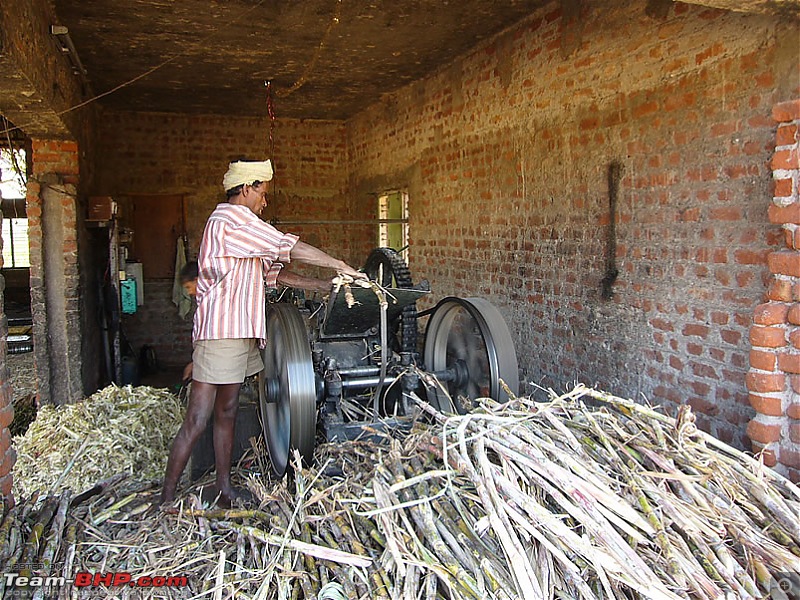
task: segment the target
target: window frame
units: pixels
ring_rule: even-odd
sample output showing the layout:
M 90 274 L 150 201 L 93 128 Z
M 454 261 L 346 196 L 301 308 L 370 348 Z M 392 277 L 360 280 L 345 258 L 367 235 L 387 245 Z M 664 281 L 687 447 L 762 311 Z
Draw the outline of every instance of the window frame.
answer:
M 409 195 L 407 189 L 390 189 L 378 194 L 378 221 L 379 223 L 377 241 L 379 247 L 391 247 L 390 243 L 393 237 L 390 232 L 392 226 L 400 225 L 400 235 L 402 242 L 398 248 L 394 248 L 402 257 L 408 263 L 409 233 Z M 401 218 L 390 218 L 391 209 L 390 198 L 398 195 L 401 202 L 400 212 Z

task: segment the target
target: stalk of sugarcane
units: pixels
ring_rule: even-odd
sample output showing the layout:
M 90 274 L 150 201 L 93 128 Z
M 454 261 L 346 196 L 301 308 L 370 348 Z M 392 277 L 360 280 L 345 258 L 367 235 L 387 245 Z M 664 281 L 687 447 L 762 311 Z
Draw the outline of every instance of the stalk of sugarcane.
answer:
M 310 544 L 294 539 L 288 539 L 268 533 L 254 526 L 237 524 L 230 522 L 220 522 L 220 526 L 235 531 L 240 531 L 262 542 L 277 546 L 282 546 L 298 552 L 307 552 L 318 558 L 361 567 L 367 567 L 373 562 L 370 558 L 356 555 L 331 548 L 327 548 L 314 544 Z
M 268 523 L 276 515 L 259 510 L 231 508 L 233 509 L 208 509 L 184 507 L 183 509 L 167 507 L 161 510 L 167 514 L 179 515 L 180 514 L 214 520 L 226 520 L 253 519 Z
M 128 477 L 128 473 L 121 473 L 112 476 L 99 482 L 89 489 L 75 496 L 71 501 L 70 508 L 74 508 L 88 499 L 94 496 L 102 493 L 107 489 L 115 485 L 127 477 Z
M 388 600 L 390 597 L 387 592 L 389 589 L 386 585 L 380 571 L 376 570 L 372 570 L 369 575 L 371 584 L 370 597 L 382 600 Z
M 636 468 L 631 464 L 633 459 L 621 452 L 622 460 L 619 464 L 619 468 L 626 480 L 630 491 L 636 499 L 640 508 L 655 531 L 655 538 L 667 562 L 667 571 L 679 589 L 685 589 L 687 585 L 686 579 L 674 555 L 663 521 L 656 513 L 634 475 Z M 621 462 L 627 462 L 626 466 L 622 466 Z
M 480 498 L 492 528 L 498 537 L 509 560 L 512 574 L 519 592 L 526 598 L 543 598 L 543 592 L 533 574 L 530 570 L 519 540 L 513 532 L 507 515 L 503 514 L 498 511 L 488 485 L 484 479 L 480 477 L 476 468 L 469 459 L 464 434 L 469 421 L 464 419 L 458 430 L 458 437 L 459 451 L 451 450 L 454 459 L 472 481 Z
M 354 583 L 343 568 L 339 564 L 331 565 L 331 569 L 335 576 L 335 581 L 339 583 L 343 588 L 348 599 L 349 598 L 361 598 L 356 588 Z
M 427 542 L 431 544 L 431 548 L 442 564 L 454 579 L 453 584 L 455 588 L 462 588 L 464 592 L 476 598 L 480 598 L 478 587 L 474 577 L 466 572 L 461 564 L 449 549 L 439 534 L 434 523 L 430 510 L 424 510 L 423 506 L 431 508 L 425 504 L 419 504 L 408 508 L 410 515 Z M 394 484 L 401 483 L 404 479 L 403 468 L 398 459 L 399 453 L 393 450 L 388 456 L 386 462 L 394 477 Z M 408 501 L 411 497 L 405 489 L 400 495 Z
M 114 514 L 137 498 L 139 492 L 134 492 L 113 504 L 96 516 L 93 520 L 93 525 L 98 525 L 102 523 L 113 516 Z
M 753 471 L 759 471 L 762 475 L 786 494 L 791 495 L 800 501 L 800 490 L 783 476 L 771 469 L 764 469 L 762 463 L 726 444 L 701 430 L 697 430 L 696 436 L 708 445 L 720 451 L 719 458 L 728 463 L 743 475 L 753 477 L 752 473 L 742 467 L 747 464 Z M 675 420 L 669 416 L 659 413 L 651 408 L 632 401 L 623 399 L 601 391 L 578 386 L 581 393 L 615 406 L 643 415 L 655 421 L 669 425 L 674 424 Z
M 318 591 L 317 572 L 317 565 L 314 557 L 309 554 L 303 554 L 305 567 L 306 571 L 309 576 L 309 584 L 311 593 L 315 596 Z M 302 541 L 311 544 L 311 529 L 310 525 L 307 521 L 303 521 L 302 526 Z
M 406 564 L 401 547 L 402 539 L 398 532 L 399 525 L 396 521 L 400 519 L 405 520 L 405 513 L 389 512 L 394 506 L 394 495 L 390 490 L 388 484 L 378 475 L 386 470 L 379 466 L 372 484 L 376 504 L 380 510 L 377 514 L 377 519 L 382 525 L 386 549 L 394 561 L 396 574 L 400 580 L 405 576 Z M 406 531 L 411 533 L 411 528 L 407 526 Z
M 17 505 L 8 510 L 0 527 L 0 573 L 5 573 L 10 572 L 12 566 L 10 561 L 16 552 L 18 541 L 20 524 L 17 520 L 17 514 L 19 511 L 19 503 Z M 5 578 L 0 578 L 0 598 L 4 597 L 6 582 Z
M 64 490 L 59 499 L 58 506 L 45 547 L 42 553 L 41 562 L 43 574 L 50 575 L 54 559 L 60 546 L 68 509 L 70 505 L 70 500 L 71 494 L 68 490 Z M 42 600 L 44 597 L 44 587 L 40 586 L 36 590 L 33 596 L 34 600 Z
M 8 510 L 0 527 L 0 570 L 4 569 L 7 562 L 14 550 L 16 544 L 12 534 L 14 532 L 18 533 L 19 527 L 17 519 L 17 515 L 20 509 L 19 504 Z
M 42 538 L 48 525 L 49 525 L 58 506 L 58 499 L 54 497 L 50 497 L 45 502 L 42 508 L 37 516 L 37 520 L 32 528 L 25 545 L 21 560 L 23 566 L 20 570 L 20 575 L 27 577 L 31 576 L 31 570 L 30 565 L 36 562 L 39 552 Z
M 425 589 L 424 587 L 425 597 L 424 595 L 425 600 L 435 600 L 436 596 L 437 588 L 438 581 L 436 576 L 433 572 L 429 572 L 425 578 Z

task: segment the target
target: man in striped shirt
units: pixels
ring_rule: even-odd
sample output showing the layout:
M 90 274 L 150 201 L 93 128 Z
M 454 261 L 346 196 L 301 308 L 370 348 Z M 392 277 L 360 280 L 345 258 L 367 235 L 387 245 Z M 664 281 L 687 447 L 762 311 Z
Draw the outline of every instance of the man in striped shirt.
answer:
M 267 335 L 265 309 L 266 287 L 286 286 L 326 292 L 331 289 L 331 282 L 306 277 L 285 271 L 283 265 L 294 260 L 325 268 L 356 278 L 366 277 L 345 263 L 302 241 L 295 235 L 281 232 L 258 217 L 266 205 L 267 183 L 273 176 L 270 162 L 235 161 L 231 163 L 223 179 L 227 200 L 216 207 L 206 224 L 198 255 L 197 306 L 193 329 L 193 385 L 184 421 L 175 439 L 169 456 L 161 498 L 162 503 L 173 502 L 179 480 L 193 449 L 213 412 L 214 418 L 213 431 L 218 505 L 229 506 L 237 496 L 230 482 L 231 459 L 240 385 L 245 378 L 263 369 L 259 349 L 264 347 Z

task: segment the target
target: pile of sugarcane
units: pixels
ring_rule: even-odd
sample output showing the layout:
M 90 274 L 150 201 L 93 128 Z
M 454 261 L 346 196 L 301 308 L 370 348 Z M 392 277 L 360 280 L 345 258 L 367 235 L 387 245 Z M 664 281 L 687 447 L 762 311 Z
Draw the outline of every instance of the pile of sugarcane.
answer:
M 781 598 L 775 582 L 800 576 L 800 489 L 760 463 L 697 430 L 688 407 L 674 419 L 641 405 L 581 387 L 543 404 L 522 397 L 503 405 L 481 399 L 474 414 L 447 417 L 420 401 L 423 417 L 405 439 L 387 438 L 383 444 L 356 442 L 320 445 L 311 468 L 296 467 L 293 478 L 274 481 L 258 473 L 266 470 L 264 453 L 257 447 L 250 471 L 236 469 L 256 499 L 251 507 L 220 510 L 203 501 L 197 486 L 186 491 L 177 506 L 157 507 L 158 486 L 124 479 L 104 482 L 78 497 L 51 495 L 43 501 L 26 498 L 7 514 L 0 528 L 0 572 L 15 572 L 15 565 L 35 561 L 44 574 L 126 572 L 137 582 L 139 577 L 161 577 L 174 587 L 140 588 L 101 586 L 103 593 L 124 598 L 239 598 L 462 599 L 763 598 Z
M 56 407 L 48 405 L 40 408 L 36 418 L 24 434 L 13 441 L 17 454 L 14 476 L 15 493 L 19 496 L 30 495 L 36 491 L 43 493 L 63 488 L 80 491 L 115 473 L 134 474 L 141 479 L 162 477 L 171 443 L 182 421 L 182 407 L 177 397 L 166 390 L 147 387 L 118 386 L 110 385 L 78 403 Z

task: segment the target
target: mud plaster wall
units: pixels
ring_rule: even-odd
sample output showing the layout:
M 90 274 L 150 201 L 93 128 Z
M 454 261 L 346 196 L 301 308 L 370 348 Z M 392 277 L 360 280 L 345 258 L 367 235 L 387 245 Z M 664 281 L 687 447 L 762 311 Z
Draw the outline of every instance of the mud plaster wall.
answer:
M 113 196 L 124 204 L 128 195 L 149 194 L 184 194 L 187 208 L 187 226 L 190 255 L 196 257 L 205 222 L 217 203 L 223 200 L 222 177 L 230 160 L 244 157 L 254 159 L 269 157 L 269 125 L 268 119 L 213 116 L 187 116 L 150 113 L 105 112 L 100 120 L 94 194 Z M 276 219 L 278 229 L 300 235 L 301 239 L 357 266 L 363 264 L 372 240 L 364 237 L 364 229 L 346 225 L 300 224 L 296 221 L 340 221 L 366 218 L 353 212 L 346 193 L 347 175 L 345 129 L 344 122 L 284 120 L 278 119 L 273 128 L 275 178 L 270 190 L 269 205 L 262 215 L 268 220 Z M 136 317 L 128 318 L 129 325 L 126 334 L 137 351 L 145 343 L 154 347 L 159 357 L 169 363 L 183 364 L 190 354 L 190 323 L 180 319 L 174 306 L 170 309 L 170 287 L 162 282 L 152 286 L 145 280 L 145 303 Z M 319 271 L 292 264 L 291 269 L 310 275 L 329 276 L 331 272 Z M 150 303 L 148 293 L 156 294 Z M 176 353 L 179 345 L 185 351 Z
M 410 188 L 411 274 L 431 280 L 434 302 L 445 295 L 486 296 L 499 307 L 512 328 L 527 393 L 540 386 L 563 390 L 578 381 L 624 396 L 667 405 L 690 403 L 701 427 L 734 446 L 749 447 L 744 428 L 753 415 L 745 384 L 749 351 L 748 332 L 754 306 L 763 301 L 768 274 L 766 255 L 779 241 L 767 221 L 775 125 L 769 116 L 775 102 L 797 95 L 796 25 L 775 18 L 730 13 L 675 3 L 661 20 L 646 16 L 644 2 L 615 2 L 585 8 L 567 31 L 556 3 L 427 79 L 413 84 L 347 122 L 353 191 L 384 184 Z M 601 281 L 606 274 L 610 216 L 608 167 L 614 160 L 623 165 L 617 209 L 615 259 L 619 274 L 609 301 L 601 298 Z

